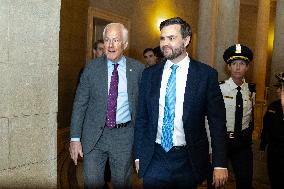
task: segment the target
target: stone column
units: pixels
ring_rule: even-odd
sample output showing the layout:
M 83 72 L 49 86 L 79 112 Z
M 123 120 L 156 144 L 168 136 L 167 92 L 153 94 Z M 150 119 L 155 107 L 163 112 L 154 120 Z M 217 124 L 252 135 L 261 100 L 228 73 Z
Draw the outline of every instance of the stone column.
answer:
M 273 84 L 276 83 L 277 79 L 275 78 L 274 74 L 284 70 L 284 62 L 283 64 L 284 58 L 284 52 L 283 54 L 284 46 L 284 0 L 277 0 L 276 9 L 275 27 L 274 34 L 274 39 L 272 57 L 271 67 L 270 82 L 270 84 L 271 88 Z M 277 98 L 275 91 L 271 90 L 270 89 L 269 101 L 273 100 Z
M 223 59 L 223 54 L 226 48 L 238 42 L 239 19 L 240 5 L 240 0 L 219 0 L 217 5 L 218 9 L 217 24 L 216 30 L 216 34 L 215 57 L 215 67 L 217 70 L 219 74 L 219 80 L 223 80 L 228 78 L 225 67 L 226 67 L 225 63 Z
M 58 78 L 59 48 L 60 0 L 47 1 L 45 0 L 39 0 L 35 1 L 31 0 L 20 1 L 0 0 L 0 76 L 1 74 L 0 85 L 1 89 L 0 98 L 0 188 L 56 188 L 57 182 L 57 151 L 56 147 L 57 113 Z
M 270 5 L 270 0 L 259 0 L 258 3 L 257 30 L 256 28 L 256 40 L 254 57 L 253 66 L 253 80 L 256 84 L 257 93 L 256 97 L 255 116 L 255 128 L 254 137 L 258 137 L 260 129 L 262 128 L 262 118 L 264 109 L 265 95 L 265 91 L 266 69 L 267 61 L 268 37 L 269 27 Z
M 214 67 L 215 63 L 215 47 L 216 35 L 217 13 L 217 1 L 207 0 L 201 0 L 203 1 L 199 1 L 199 18 L 198 22 L 197 41 L 197 46 L 196 51 L 198 60 L 211 66 Z

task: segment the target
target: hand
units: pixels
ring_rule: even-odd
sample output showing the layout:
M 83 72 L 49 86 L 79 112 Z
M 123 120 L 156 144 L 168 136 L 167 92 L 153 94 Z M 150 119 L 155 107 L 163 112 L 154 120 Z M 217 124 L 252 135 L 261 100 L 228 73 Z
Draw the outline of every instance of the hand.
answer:
M 212 185 L 215 185 L 215 189 L 216 188 L 223 186 L 227 181 L 228 177 L 228 170 L 226 169 L 217 169 L 215 168 L 213 172 L 213 181 Z
M 139 170 L 139 160 L 135 160 L 135 167 L 137 174 Z
M 71 140 L 69 149 L 71 158 L 74 162 L 76 166 L 77 164 L 78 155 L 80 155 L 82 158 L 83 156 L 83 154 L 81 142 L 77 141 L 72 141 Z

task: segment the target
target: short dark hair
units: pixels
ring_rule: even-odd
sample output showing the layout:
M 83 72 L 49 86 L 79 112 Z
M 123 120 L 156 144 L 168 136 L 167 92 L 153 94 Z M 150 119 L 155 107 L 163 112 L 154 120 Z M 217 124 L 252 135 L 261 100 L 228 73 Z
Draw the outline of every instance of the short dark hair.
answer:
M 152 48 L 146 48 L 145 50 L 144 48 L 143 54 L 144 56 L 147 52 L 152 51 L 154 55 L 154 49 Z
M 100 45 L 100 43 L 104 44 L 104 41 L 100 39 L 98 40 L 95 42 L 94 41 L 93 48 L 93 49 L 97 50 L 98 46 L 99 43 Z
M 164 56 L 162 52 L 161 53 L 161 49 L 160 46 L 158 46 L 153 49 L 154 51 L 155 56 L 161 59 L 165 57 Z
M 192 36 L 191 26 L 189 24 L 179 17 L 174 17 L 176 18 L 171 18 L 163 21 L 162 23 L 161 21 L 160 27 L 160 31 L 166 26 L 177 24 L 181 26 L 181 32 L 182 38 L 186 38 L 188 36 Z

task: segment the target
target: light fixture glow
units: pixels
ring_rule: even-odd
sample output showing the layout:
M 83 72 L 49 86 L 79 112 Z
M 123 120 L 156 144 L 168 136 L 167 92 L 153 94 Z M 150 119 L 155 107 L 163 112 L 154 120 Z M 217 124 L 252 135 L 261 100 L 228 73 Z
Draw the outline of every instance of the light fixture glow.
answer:
M 162 21 L 167 20 L 164 18 L 158 18 L 157 20 L 157 24 L 158 32 L 160 29 L 160 25 Z

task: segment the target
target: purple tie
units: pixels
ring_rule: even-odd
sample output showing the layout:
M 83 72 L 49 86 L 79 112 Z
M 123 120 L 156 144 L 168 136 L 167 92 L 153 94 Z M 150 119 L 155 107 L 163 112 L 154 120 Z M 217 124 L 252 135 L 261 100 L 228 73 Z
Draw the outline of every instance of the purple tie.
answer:
M 118 64 L 114 64 L 114 69 L 112 73 L 110 85 L 107 104 L 107 109 L 106 126 L 110 128 L 112 128 L 115 126 L 116 122 L 116 112 L 117 106 L 118 88 L 118 72 L 117 70 Z

